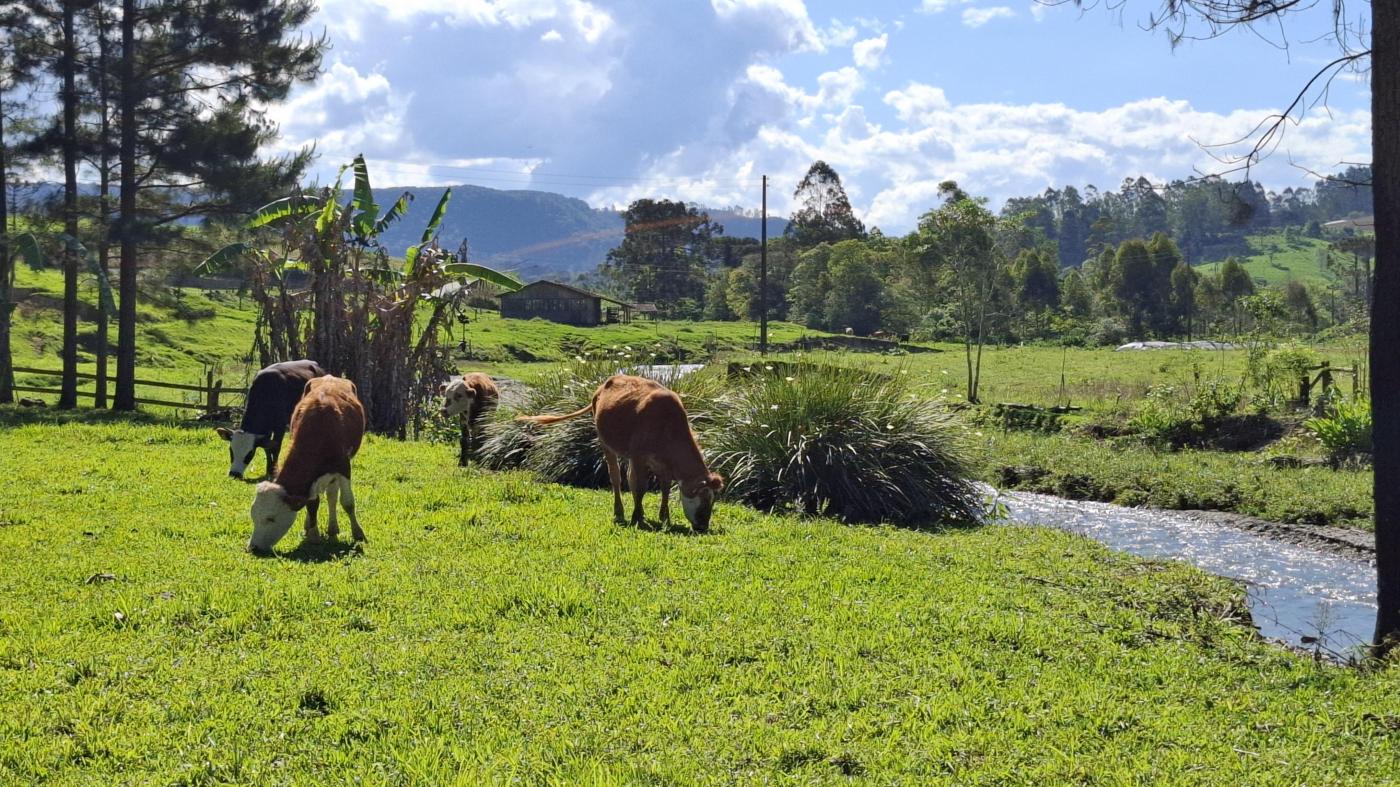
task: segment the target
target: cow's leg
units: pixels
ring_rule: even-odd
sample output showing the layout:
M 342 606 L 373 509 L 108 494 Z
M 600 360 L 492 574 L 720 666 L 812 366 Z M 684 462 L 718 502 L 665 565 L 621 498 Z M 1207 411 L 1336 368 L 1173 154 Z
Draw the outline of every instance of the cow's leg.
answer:
M 267 459 L 267 467 L 266 476 L 270 479 L 275 478 L 278 460 L 280 455 L 280 450 L 284 433 L 279 430 L 270 435 L 268 440 L 268 444 L 264 446 Z
M 645 521 L 642 504 L 647 485 L 647 470 L 646 463 L 634 458 L 629 460 L 629 473 L 628 482 L 631 489 L 634 503 L 631 521 L 633 525 L 642 526 Z
M 363 541 L 367 540 L 355 514 L 355 502 L 350 478 L 344 477 L 339 484 L 341 503 L 351 522 L 353 541 Z
M 326 496 L 328 508 L 328 518 L 326 530 L 326 536 L 328 540 L 336 540 L 339 534 L 337 504 L 339 495 L 340 482 L 338 478 L 327 485 Z
M 661 502 L 659 515 L 662 522 L 669 525 L 670 521 L 669 512 L 669 494 L 671 487 L 671 480 L 666 474 L 658 473 L 658 479 L 661 489 Z
M 617 455 L 604 446 L 603 451 L 614 496 L 614 520 L 620 523 L 625 521 L 623 505 L 621 494 L 622 476 Z
M 306 510 L 304 528 L 304 540 L 308 542 L 320 542 L 322 538 L 317 525 L 317 516 L 319 505 L 319 495 L 310 499 L 305 508 Z
M 472 437 L 472 428 L 470 419 L 466 417 L 461 417 L 459 424 L 460 431 L 459 446 L 459 467 L 464 467 L 468 466 L 468 459 L 471 451 Z

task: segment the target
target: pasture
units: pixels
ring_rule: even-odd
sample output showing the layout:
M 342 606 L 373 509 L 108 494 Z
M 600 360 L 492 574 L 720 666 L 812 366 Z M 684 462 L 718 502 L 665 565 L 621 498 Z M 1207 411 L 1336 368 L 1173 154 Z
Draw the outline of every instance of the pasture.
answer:
M 1249 254 L 1239 256 L 1240 263 L 1253 279 L 1277 286 L 1293 281 L 1322 286 L 1335 279 L 1335 274 L 1319 262 L 1319 254 L 1328 248 L 1329 240 L 1300 236 L 1290 239 L 1282 232 L 1276 231 L 1246 236 Z M 1216 274 L 1224 260 L 1196 265 L 1200 273 Z
M 0 741 L 0 783 L 313 783 L 430 784 L 512 780 L 598 783 L 888 781 L 948 782 L 1383 783 L 1397 772 L 1400 671 L 1362 672 L 1319 664 L 1257 640 L 1238 620 L 1240 589 L 1185 567 L 1127 559 L 1073 535 L 1001 525 L 937 532 L 842 526 L 830 521 L 768 516 L 721 503 L 712 536 L 614 526 L 608 493 L 539 484 L 526 475 L 457 469 L 451 447 L 370 439 L 356 463 L 356 484 L 368 545 L 298 548 L 296 527 L 272 559 L 245 554 L 251 485 L 226 478 L 224 445 L 209 429 L 109 417 L 41 416 L 6 408 L 0 478 Z

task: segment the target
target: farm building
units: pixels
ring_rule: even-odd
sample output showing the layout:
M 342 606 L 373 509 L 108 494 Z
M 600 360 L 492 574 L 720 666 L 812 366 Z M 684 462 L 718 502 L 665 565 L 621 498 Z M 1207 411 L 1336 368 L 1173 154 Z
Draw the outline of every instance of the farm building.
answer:
M 630 304 L 565 284 L 542 280 L 527 285 L 515 292 L 500 295 L 501 313 L 503 317 L 521 319 L 539 318 L 572 325 L 587 326 L 616 322 L 630 322 L 633 308 Z

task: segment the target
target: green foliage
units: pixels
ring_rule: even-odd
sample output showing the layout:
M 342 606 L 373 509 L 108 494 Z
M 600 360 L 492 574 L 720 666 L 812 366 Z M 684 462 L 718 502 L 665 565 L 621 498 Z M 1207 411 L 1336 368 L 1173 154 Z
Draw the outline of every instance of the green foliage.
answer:
M 1364 397 L 1350 400 L 1334 400 L 1325 415 L 1309 419 L 1304 425 L 1321 443 L 1329 458 L 1338 462 L 1370 454 L 1373 450 L 1372 433 L 1372 415 L 1370 401 Z
M 786 236 L 793 239 L 799 247 L 809 247 L 824 243 L 836 243 L 865 237 L 865 226 L 855 215 L 836 171 L 825 162 L 818 160 L 812 164 L 794 191 L 793 202 L 799 206 L 790 218 L 785 231 Z
M 1171 452 L 1120 441 L 1111 443 L 1078 435 L 1069 428 L 1058 434 L 1047 435 L 1024 432 L 986 432 L 987 481 L 1000 484 L 1011 479 L 1016 488 L 1074 498 L 1166 509 L 1232 511 L 1276 522 L 1318 524 L 1371 529 L 1373 509 L 1370 470 L 1344 466 L 1336 471 L 1323 466 L 1278 469 L 1268 465 L 1258 453 L 1187 449 Z M 1000 473 L 1000 468 L 1019 468 L 1015 473 Z
M 1187 395 L 1173 385 L 1161 385 L 1150 388 L 1138 410 L 1128 422 L 1129 428 L 1150 442 L 1175 448 L 1200 442 L 1210 430 L 1238 410 L 1242 397 L 1241 388 L 1216 380 L 1199 386 Z
M 968 482 L 969 466 L 960 438 L 962 429 L 941 403 L 929 400 L 901 375 L 887 377 L 849 368 L 797 368 L 791 375 L 763 374 L 753 376 L 748 384 L 733 387 L 718 405 L 726 416 L 702 435 L 712 466 L 727 478 L 727 495 L 763 510 L 791 510 L 802 514 L 830 516 L 849 522 L 887 522 L 904 525 L 976 523 L 983 514 L 982 493 Z

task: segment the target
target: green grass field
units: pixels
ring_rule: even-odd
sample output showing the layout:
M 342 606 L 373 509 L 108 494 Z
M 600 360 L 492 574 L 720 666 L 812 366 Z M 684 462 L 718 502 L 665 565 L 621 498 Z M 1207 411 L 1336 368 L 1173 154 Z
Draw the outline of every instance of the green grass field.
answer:
M 1237 621 L 1241 589 L 1185 567 L 1130 559 L 1060 532 L 1003 526 L 942 532 L 846 527 L 719 506 L 713 536 L 631 529 L 611 525 L 609 494 L 539 484 L 525 476 L 456 469 L 451 447 L 370 439 L 356 463 L 356 487 L 367 546 L 299 549 L 296 527 L 273 559 L 244 554 L 252 486 L 224 477 L 225 449 L 212 431 L 106 417 L 41 422 L 30 412 L 0 409 L 5 444 L 0 459 L 0 784 L 126 784 L 755 783 L 1053 783 L 1384 784 L 1400 774 L 1400 669 L 1364 671 L 1329 666 L 1263 643 Z
M 1246 240 L 1252 254 L 1240 257 L 1240 262 L 1253 278 L 1277 286 L 1295 280 L 1307 284 L 1326 285 L 1335 279 L 1334 275 L 1319 263 L 1318 253 L 1328 247 L 1328 240 L 1301 236 L 1290 242 L 1281 231 L 1267 234 L 1250 235 Z M 1224 260 L 1197 265 L 1198 272 L 1216 273 Z

